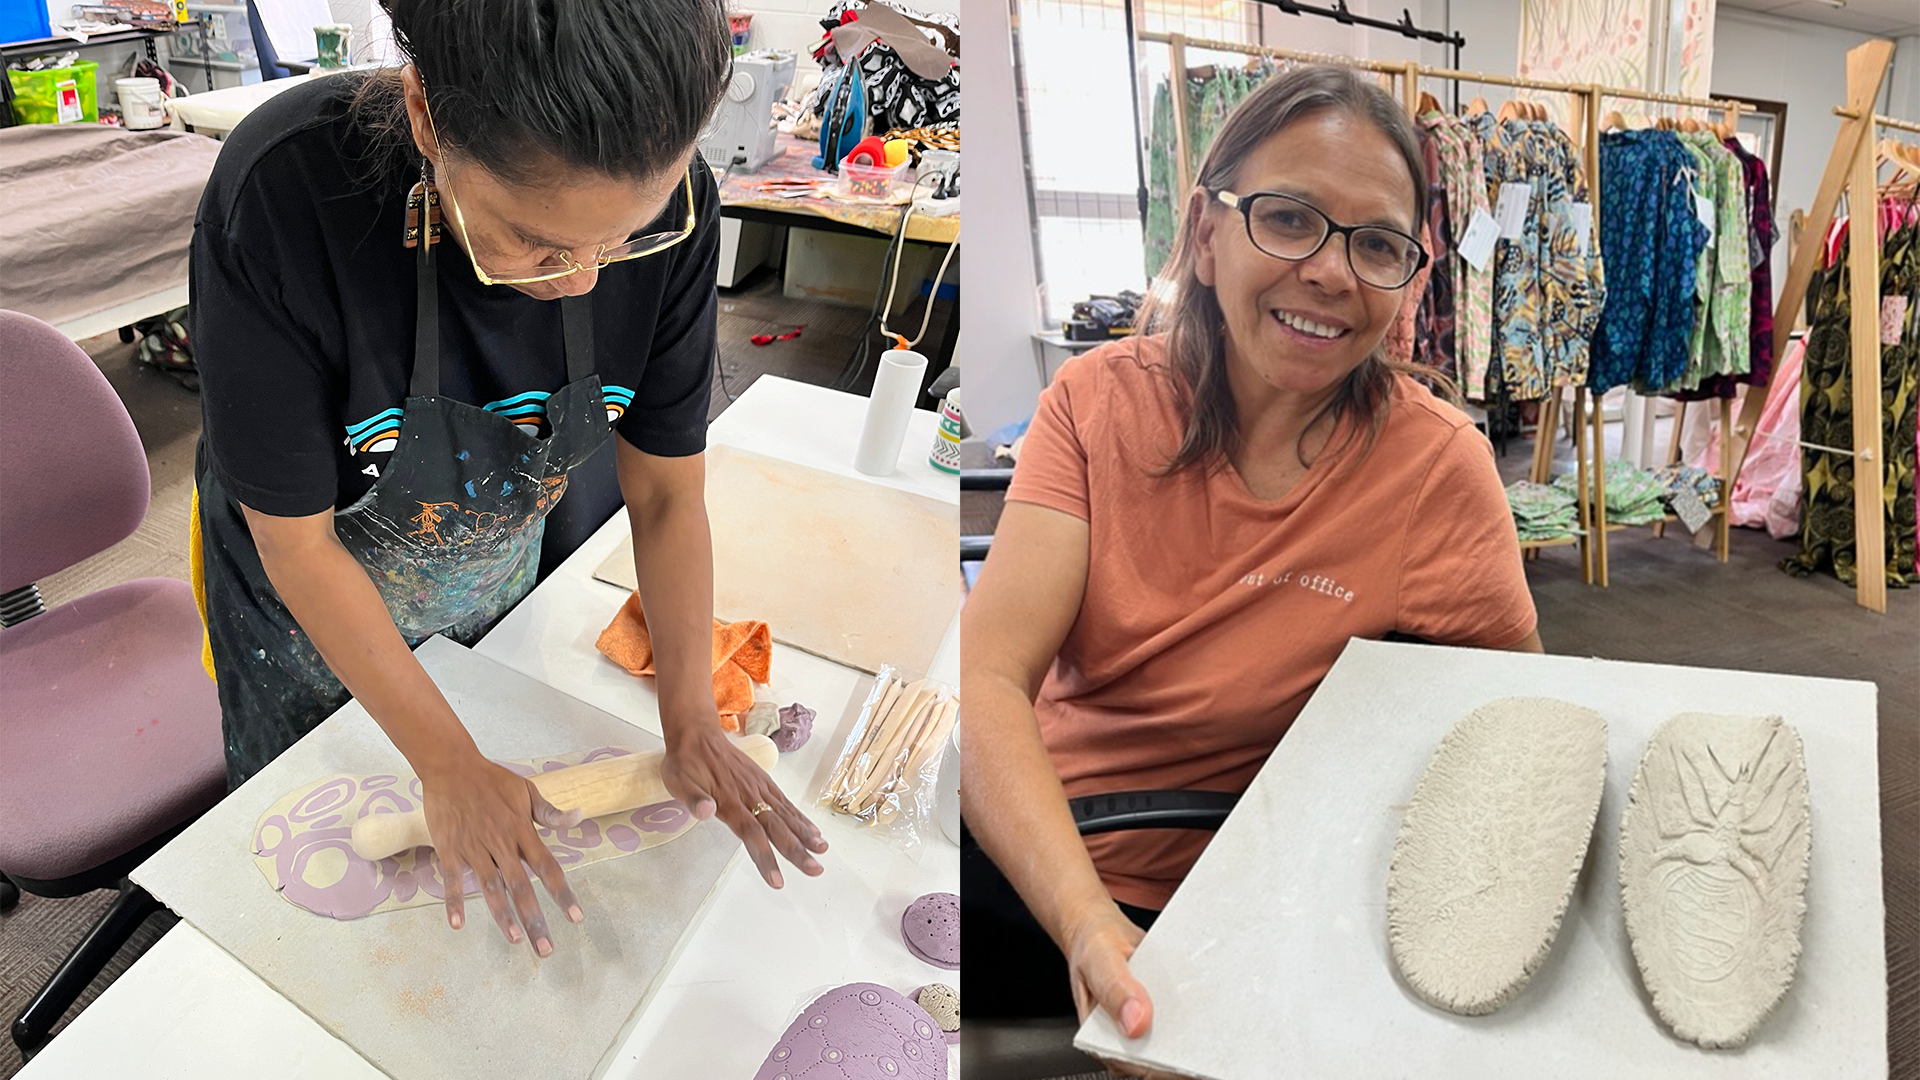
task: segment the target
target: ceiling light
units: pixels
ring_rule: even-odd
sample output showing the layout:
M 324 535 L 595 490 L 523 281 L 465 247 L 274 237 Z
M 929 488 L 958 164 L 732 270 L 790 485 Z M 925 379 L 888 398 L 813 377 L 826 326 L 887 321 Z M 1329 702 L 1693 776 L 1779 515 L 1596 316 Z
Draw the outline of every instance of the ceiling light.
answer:
M 1835 9 L 1844 9 L 1847 5 L 1847 0 L 1814 0 L 1814 2 L 1818 2 Z

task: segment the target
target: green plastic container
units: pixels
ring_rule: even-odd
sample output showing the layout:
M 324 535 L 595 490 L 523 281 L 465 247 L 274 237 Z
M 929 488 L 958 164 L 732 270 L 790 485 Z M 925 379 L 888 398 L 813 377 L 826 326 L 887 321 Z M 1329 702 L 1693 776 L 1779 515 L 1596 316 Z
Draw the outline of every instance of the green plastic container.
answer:
M 98 63 L 90 61 L 82 61 L 70 66 L 36 71 L 21 71 L 9 70 L 7 74 L 15 96 L 11 107 L 17 124 L 51 124 L 59 122 L 56 92 L 57 84 L 69 80 L 76 81 L 85 122 L 98 122 L 98 104 L 96 78 Z

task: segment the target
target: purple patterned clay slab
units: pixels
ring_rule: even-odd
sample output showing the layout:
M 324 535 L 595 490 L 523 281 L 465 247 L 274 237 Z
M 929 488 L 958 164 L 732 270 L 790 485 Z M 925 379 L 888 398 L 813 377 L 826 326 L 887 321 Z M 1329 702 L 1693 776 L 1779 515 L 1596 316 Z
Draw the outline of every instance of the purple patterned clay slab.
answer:
M 919 959 L 943 969 L 954 970 L 960 968 L 960 909 L 958 895 L 943 892 L 926 894 L 909 905 L 902 917 L 902 935 L 907 948 Z
M 422 795 L 418 779 L 409 775 L 377 774 L 363 777 L 342 775 L 323 778 L 286 794 L 261 816 L 251 843 L 257 867 L 285 900 L 311 912 L 344 921 L 380 912 L 445 902 L 445 885 L 437 858 L 430 847 L 421 847 L 372 862 L 353 853 L 350 842 L 353 821 L 378 813 L 406 813 L 418 807 Z M 585 820 L 571 830 L 536 830 L 563 870 L 657 846 L 687 832 L 695 822 L 683 803 L 670 801 Z M 497 763 L 525 777 L 633 752 L 622 747 L 605 747 L 554 757 Z M 463 874 L 464 895 L 478 894 L 478 882 L 470 870 Z
M 853 983 L 832 990 L 812 1002 L 790 1025 L 755 1075 L 753 1080 L 946 1080 L 948 1047 L 937 1024 L 924 1009 L 894 991 L 874 983 Z

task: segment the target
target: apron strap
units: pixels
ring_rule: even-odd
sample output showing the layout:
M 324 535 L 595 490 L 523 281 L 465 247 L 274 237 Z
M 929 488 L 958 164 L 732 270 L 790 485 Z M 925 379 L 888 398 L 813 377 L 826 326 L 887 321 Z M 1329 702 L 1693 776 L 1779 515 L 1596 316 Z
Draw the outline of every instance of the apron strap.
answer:
M 437 396 L 439 388 L 438 367 L 439 353 L 438 292 L 436 265 L 433 259 L 431 238 L 424 235 L 418 246 L 419 254 L 416 271 L 417 304 L 415 354 L 408 396 L 417 397 Z
M 595 372 L 595 358 L 590 299 L 588 295 L 562 297 L 563 336 L 568 383 L 578 382 Z

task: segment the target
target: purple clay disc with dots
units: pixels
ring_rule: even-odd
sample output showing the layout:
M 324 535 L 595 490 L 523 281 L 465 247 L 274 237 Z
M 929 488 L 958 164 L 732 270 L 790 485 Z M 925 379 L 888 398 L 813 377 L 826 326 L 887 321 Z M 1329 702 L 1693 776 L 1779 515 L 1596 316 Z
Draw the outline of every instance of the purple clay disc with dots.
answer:
M 902 932 L 905 945 L 916 957 L 934 966 L 953 971 L 960 967 L 960 908 L 958 895 L 943 892 L 927 894 L 910 904 L 903 915 Z
M 808 1005 L 788 1027 L 754 1076 L 754 1080 L 947 1080 L 948 1045 L 939 1026 L 923 1008 L 892 990 L 874 983 L 853 983 L 831 990 Z

